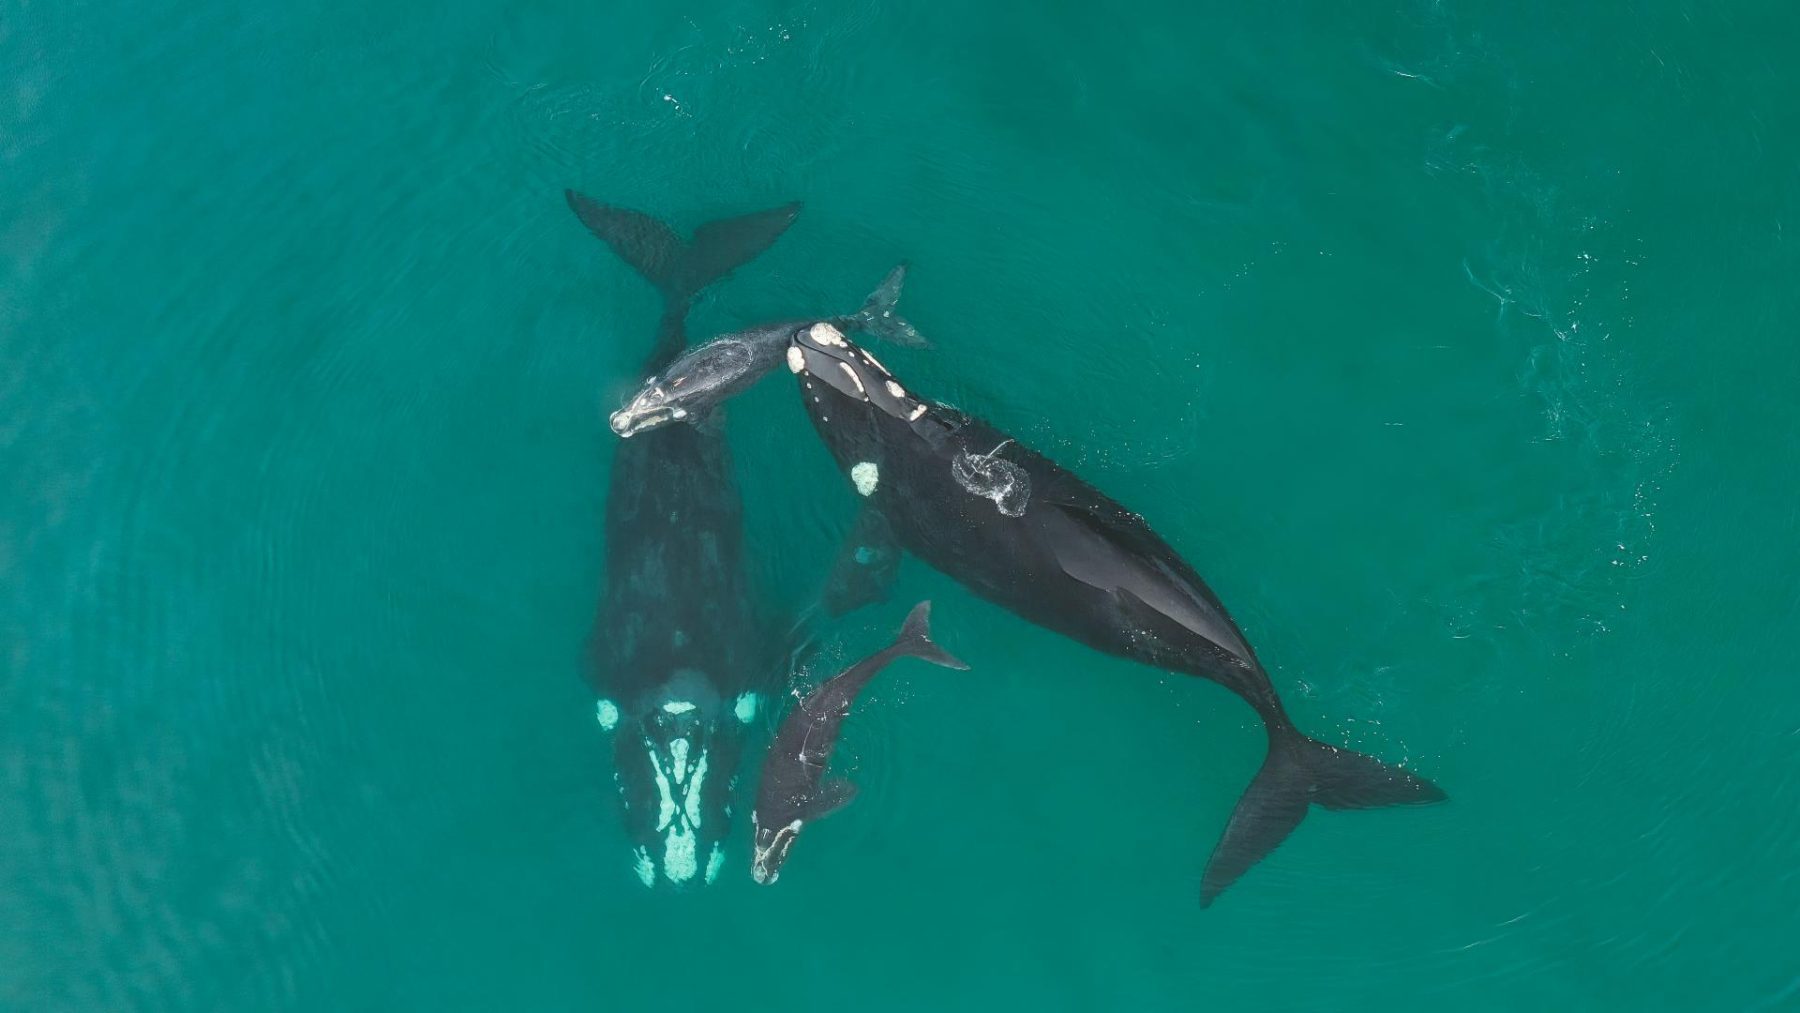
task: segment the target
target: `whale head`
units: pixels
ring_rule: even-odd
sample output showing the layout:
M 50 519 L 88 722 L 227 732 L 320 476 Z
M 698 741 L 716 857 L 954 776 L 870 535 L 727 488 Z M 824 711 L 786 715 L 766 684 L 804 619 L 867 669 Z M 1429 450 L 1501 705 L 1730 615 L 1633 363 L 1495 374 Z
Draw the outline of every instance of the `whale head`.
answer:
M 778 880 L 781 867 L 785 862 L 793 844 L 804 827 L 805 821 L 797 817 L 788 821 L 764 827 L 759 822 L 760 814 L 752 813 L 753 835 L 752 879 L 758 884 L 771 885 Z
M 596 709 L 602 728 L 614 737 L 614 772 L 634 873 L 647 888 L 708 885 L 718 876 L 731 826 L 732 787 L 741 753 L 745 727 L 756 712 L 755 696 L 747 693 L 731 701 L 722 700 L 699 679 L 682 679 L 679 674 L 657 692 L 626 708 L 606 699 Z
M 609 425 L 618 437 L 627 438 L 672 422 L 694 421 L 755 382 L 777 362 L 751 338 L 727 335 L 690 351 L 664 369 L 660 375 L 649 378 L 628 403 L 610 415 Z

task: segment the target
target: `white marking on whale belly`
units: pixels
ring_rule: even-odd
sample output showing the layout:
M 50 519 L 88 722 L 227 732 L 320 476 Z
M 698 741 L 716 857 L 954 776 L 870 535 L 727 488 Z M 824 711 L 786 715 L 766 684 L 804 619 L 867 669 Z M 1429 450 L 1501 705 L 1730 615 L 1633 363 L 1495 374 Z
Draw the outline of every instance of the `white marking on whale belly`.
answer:
M 597 722 L 604 731 L 612 731 L 616 726 L 620 717 L 620 713 L 616 704 L 606 699 L 599 699 L 596 706 L 596 714 Z
M 656 873 L 655 865 L 645 848 L 639 847 L 634 851 L 635 857 L 634 871 L 645 887 L 652 887 L 655 881 Z
M 755 718 L 759 702 L 756 692 L 747 692 L 737 697 L 734 708 L 734 714 L 741 723 L 747 724 Z
M 793 374 L 801 374 L 805 368 L 805 358 L 804 353 L 800 347 L 791 344 L 786 351 L 786 359 L 788 367 Z
M 879 481 L 879 469 L 876 463 L 866 461 L 857 463 L 851 470 L 850 475 L 857 492 L 864 497 L 870 496 L 877 488 Z

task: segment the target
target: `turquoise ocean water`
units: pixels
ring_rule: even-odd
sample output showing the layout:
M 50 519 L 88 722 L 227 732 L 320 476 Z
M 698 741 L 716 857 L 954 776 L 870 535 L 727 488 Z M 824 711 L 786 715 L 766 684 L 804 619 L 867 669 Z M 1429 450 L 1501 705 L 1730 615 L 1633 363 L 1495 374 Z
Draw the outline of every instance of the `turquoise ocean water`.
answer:
M 1800 506 L 1800 83 L 1791 3 L 1040 4 L 691 2 L 686 4 L 4 3 L 0 23 L 0 1009 L 1776 1009 L 1800 1006 Z M 658 214 L 681 227 L 798 198 L 806 209 L 779 244 L 700 301 L 693 332 L 852 307 L 894 261 L 914 263 L 903 307 L 937 348 L 880 353 L 913 388 L 991 418 L 1139 510 L 1204 573 L 1255 643 L 1302 728 L 1419 769 L 1452 794 L 1439 808 L 1311 815 L 1289 842 L 1203 912 L 1199 869 L 1264 748 L 1251 710 L 1214 686 L 1102 657 L 1003 613 L 913 562 L 891 601 L 837 625 L 811 679 L 886 641 L 912 600 L 934 599 L 936 634 L 972 671 L 896 665 L 852 717 L 840 756 L 862 796 L 805 835 L 776 887 L 751 884 L 742 825 L 718 885 L 681 896 L 649 893 L 634 878 L 580 661 L 601 580 L 603 495 L 615 442 L 604 426 L 652 341 L 657 297 L 569 215 L 564 186 Z M 756 580 L 776 615 L 806 606 L 855 507 L 780 373 L 729 409 Z

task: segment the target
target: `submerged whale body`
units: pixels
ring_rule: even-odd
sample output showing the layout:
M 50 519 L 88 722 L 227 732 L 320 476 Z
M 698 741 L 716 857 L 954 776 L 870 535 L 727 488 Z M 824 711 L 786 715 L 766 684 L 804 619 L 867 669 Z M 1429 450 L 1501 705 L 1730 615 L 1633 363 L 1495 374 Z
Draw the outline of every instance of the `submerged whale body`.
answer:
M 870 511 L 878 511 L 897 544 L 986 598 L 1040 625 L 1107 653 L 1217 682 L 1247 702 L 1262 717 L 1269 739 L 1266 759 L 1233 812 L 1204 870 L 1200 899 L 1203 907 L 1286 838 L 1313 804 L 1337 810 L 1437 802 L 1447 797 L 1435 785 L 1396 766 L 1310 738 L 1295 728 L 1246 638 L 1199 575 L 1142 519 L 1059 465 L 977 418 L 915 396 L 863 349 L 826 324 L 795 332 L 787 355 L 813 426 Z
M 781 646 L 767 643 L 751 599 L 743 563 L 741 506 L 724 437 L 714 428 L 671 426 L 615 446 L 605 512 L 605 581 L 591 644 L 590 680 L 598 695 L 596 719 L 614 738 L 615 776 L 636 874 L 646 886 L 712 883 L 722 865 L 744 732 L 777 669 Z M 659 289 L 666 305 L 643 373 L 652 375 L 680 356 L 687 343 L 683 325 L 690 303 L 701 290 L 769 247 L 795 219 L 797 203 L 703 225 L 688 242 L 647 214 L 610 206 L 569 191 L 566 199 L 583 224 Z

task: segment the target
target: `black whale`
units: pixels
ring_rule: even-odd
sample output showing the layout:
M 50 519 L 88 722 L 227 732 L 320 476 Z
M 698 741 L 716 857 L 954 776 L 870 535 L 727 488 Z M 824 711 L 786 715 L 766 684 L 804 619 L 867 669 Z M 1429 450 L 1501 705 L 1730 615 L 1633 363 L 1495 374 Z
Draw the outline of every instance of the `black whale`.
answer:
M 1197 573 L 1140 518 L 1073 474 L 986 423 L 909 393 L 883 366 L 831 326 L 819 325 L 794 333 L 788 358 L 815 429 L 871 509 L 881 512 L 899 545 L 979 594 L 1031 621 L 1110 654 L 1215 681 L 1241 697 L 1262 717 L 1268 736 L 1268 756 L 1233 812 L 1203 874 L 1201 901 L 1204 906 L 1275 847 L 1299 824 L 1311 803 L 1337 810 L 1435 802 L 1446 797 L 1435 785 L 1396 766 L 1307 737 L 1291 721 L 1245 637 Z
M 591 681 L 600 697 L 596 710 L 602 726 L 614 734 L 615 773 L 637 873 L 645 885 L 711 882 L 717 874 L 730 828 L 730 807 L 745 728 L 775 672 L 781 646 L 770 643 L 753 607 L 743 565 L 741 505 L 725 440 L 717 427 L 685 426 L 664 427 L 632 441 L 616 442 L 605 512 L 606 580 L 592 639 Z M 799 210 L 795 204 L 703 225 L 687 242 L 654 218 L 567 192 L 567 201 L 583 223 L 659 289 L 666 305 L 643 374 L 653 375 L 679 356 L 686 346 L 684 323 L 690 303 L 701 290 L 764 250 L 784 232 Z

